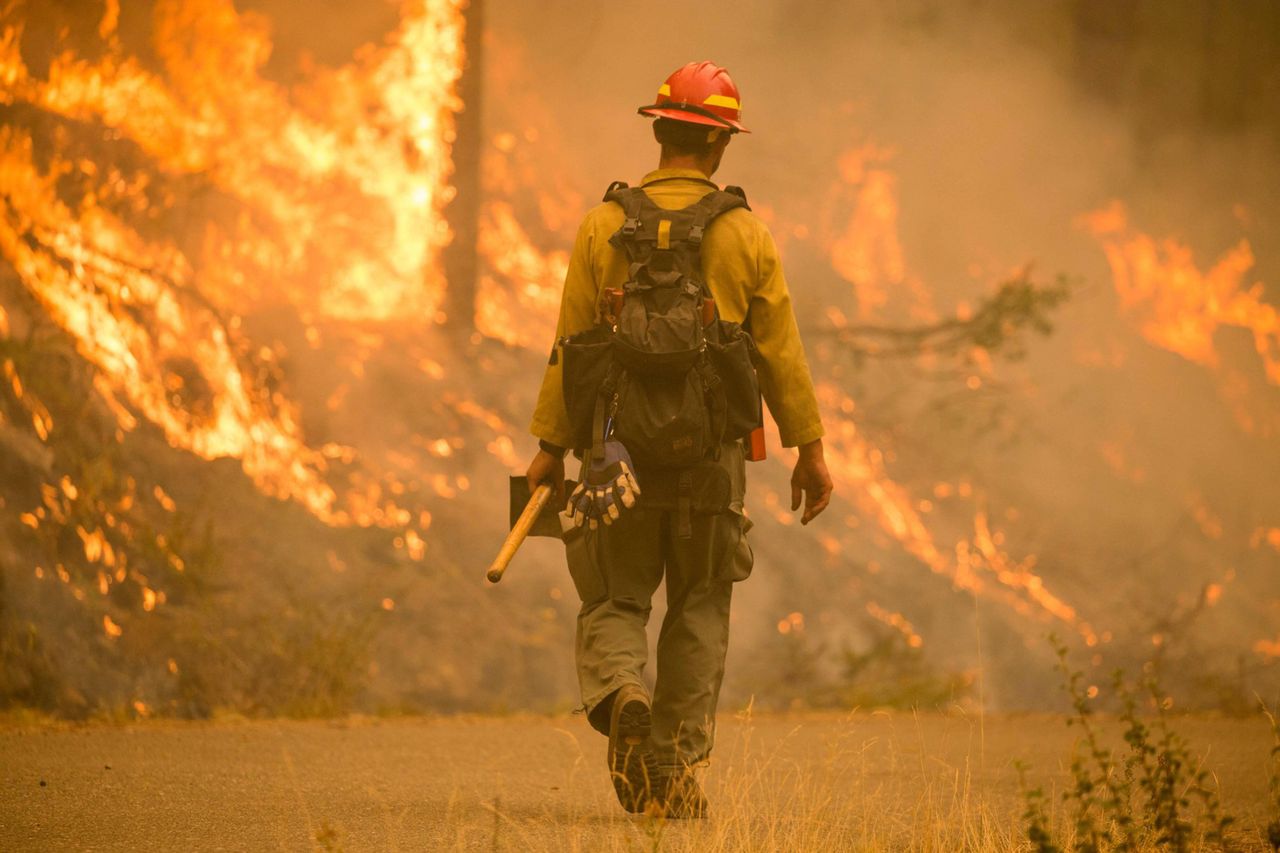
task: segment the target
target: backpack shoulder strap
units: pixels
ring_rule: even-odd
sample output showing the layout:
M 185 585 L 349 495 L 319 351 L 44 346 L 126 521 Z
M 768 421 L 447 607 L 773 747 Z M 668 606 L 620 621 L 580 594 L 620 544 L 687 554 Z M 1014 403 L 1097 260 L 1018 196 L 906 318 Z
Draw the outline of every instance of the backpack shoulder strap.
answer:
M 604 197 L 604 201 L 618 204 L 624 210 L 624 223 L 615 234 L 610 237 L 610 243 L 617 248 L 623 248 L 626 242 L 630 241 L 642 227 L 641 212 L 649 198 L 640 187 L 632 188 L 621 182 L 614 182 Z
M 707 194 L 689 208 L 694 215 L 687 239 L 696 245 L 700 245 L 706 229 L 715 218 L 731 210 L 741 207 L 749 209 L 744 193 L 738 187 L 731 187 L 724 191 L 717 190 Z
M 613 202 L 622 208 L 623 219 L 622 224 L 608 241 L 615 248 L 625 248 L 630 243 L 647 240 L 657 240 L 657 227 L 652 220 L 662 211 L 645 192 L 642 187 L 630 187 L 624 186 L 606 194 L 604 200 Z M 650 220 L 648 229 L 644 226 L 646 219 Z
M 628 189 L 629 185 L 625 182 L 616 180 L 610 183 L 603 197 L 602 201 L 607 202 L 613 199 L 609 198 L 620 190 Z
M 618 204 L 624 210 L 624 223 L 610 238 L 610 244 L 619 249 L 636 240 L 639 232 L 645 231 L 644 220 L 657 216 L 670 218 L 683 214 L 687 216 L 688 227 L 687 234 L 684 238 L 695 246 L 700 246 L 706 229 L 717 217 L 729 211 L 740 207 L 750 209 L 743 191 L 737 187 L 711 191 L 696 202 L 680 211 L 664 211 L 652 202 L 642 187 L 630 187 L 619 181 L 614 181 L 604 196 L 604 201 Z M 657 239 L 657 234 L 646 234 L 639 238 Z M 649 231 L 657 227 L 651 221 Z M 674 232 L 671 239 L 680 239 Z

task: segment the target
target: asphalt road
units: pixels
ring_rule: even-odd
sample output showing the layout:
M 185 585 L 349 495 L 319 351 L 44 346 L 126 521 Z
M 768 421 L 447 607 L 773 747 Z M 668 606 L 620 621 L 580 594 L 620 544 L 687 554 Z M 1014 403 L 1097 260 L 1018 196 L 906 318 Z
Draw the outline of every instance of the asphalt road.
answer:
M 153 722 L 120 726 L 0 727 L 0 850 L 501 850 L 974 849 L 1002 849 L 1018 843 L 1023 802 L 1013 761 L 1031 764 L 1030 783 L 1061 788 L 1074 734 L 1059 717 L 1031 716 L 974 718 L 861 713 L 845 717 L 814 715 L 723 719 L 715 761 L 703 772 L 714 813 L 709 821 L 668 824 L 625 816 L 615 802 L 604 766 L 604 741 L 580 717 L 428 718 L 293 722 L 287 721 Z M 1264 720 L 1190 719 L 1178 724 L 1218 776 L 1225 805 L 1254 833 L 1268 820 L 1268 767 L 1271 734 Z

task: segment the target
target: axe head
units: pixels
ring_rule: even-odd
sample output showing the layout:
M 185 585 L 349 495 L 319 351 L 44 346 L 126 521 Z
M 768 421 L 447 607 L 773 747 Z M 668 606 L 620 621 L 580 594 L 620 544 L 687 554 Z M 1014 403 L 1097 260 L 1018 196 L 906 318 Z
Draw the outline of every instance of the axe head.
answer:
M 562 530 L 558 515 L 565 508 L 548 502 L 537 517 L 529 534 L 534 537 L 548 537 L 560 539 L 562 535 Z M 532 497 L 526 477 L 521 476 L 510 476 L 509 527 L 513 528 Z M 564 494 L 569 495 L 576 486 L 575 481 L 566 481 Z

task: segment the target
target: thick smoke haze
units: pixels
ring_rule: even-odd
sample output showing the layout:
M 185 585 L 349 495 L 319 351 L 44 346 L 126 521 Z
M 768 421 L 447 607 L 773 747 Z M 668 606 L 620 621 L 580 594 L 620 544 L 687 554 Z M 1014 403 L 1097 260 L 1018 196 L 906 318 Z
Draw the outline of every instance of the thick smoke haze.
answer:
M 1040 277 L 1063 273 L 1076 281 L 1074 297 L 1055 317 L 1056 334 L 1032 344 L 1026 361 L 997 369 L 999 392 L 972 400 L 974 423 L 951 429 L 928 413 L 949 389 L 871 363 L 851 379 L 862 410 L 854 418 L 898 461 L 888 470 L 927 499 L 931 478 L 959 470 L 979 484 L 992 511 L 1014 514 L 1011 552 L 1034 555 L 1048 586 L 1136 656 L 1167 623 L 1186 617 L 1224 655 L 1206 667 L 1244 662 L 1253 641 L 1276 633 L 1276 551 L 1249 552 L 1258 530 L 1274 527 L 1277 395 L 1246 331 L 1224 327 L 1214 337 L 1220 364 L 1196 367 L 1134 334 L 1142 313 L 1120 310 L 1100 241 L 1082 224 L 1082 216 L 1120 200 L 1134 228 L 1185 244 L 1205 273 L 1243 238 L 1249 240 L 1257 263 L 1245 283 L 1274 280 L 1277 227 L 1275 121 L 1277 44 L 1252 31 L 1262 7 L 1201 19 L 1194 9 L 1131 3 L 1138 45 L 1127 63 L 1114 57 L 1126 34 L 1089 33 L 1089 4 L 918 3 L 888 11 L 874 4 L 756 3 L 725 9 L 662 3 L 644 10 L 504 7 L 491 13 L 495 61 L 535 70 L 511 113 L 500 92 L 487 107 L 504 122 L 549 130 L 546 155 L 588 204 L 610 179 L 637 180 L 655 161 L 647 129 L 624 109 L 649 97 L 655 79 L 692 57 L 713 59 L 731 69 L 744 94 L 744 119 L 755 133 L 734 138 L 718 180 L 744 185 L 757 210 L 769 218 L 782 248 L 811 353 L 821 345 L 826 308 L 849 309 L 854 284 L 835 274 L 826 249 L 845 229 L 863 172 L 850 177 L 849 152 L 891 175 L 902 277 L 880 276 L 889 293 L 877 320 L 911 323 L 914 291 L 923 290 L 942 316 L 979 300 L 1013 270 L 1029 263 Z M 764 641 L 790 600 L 837 649 L 867 596 L 898 603 L 932 651 L 955 667 L 977 668 L 980 651 L 973 605 L 934 584 L 918 561 L 899 552 L 873 580 L 863 574 L 875 551 L 847 541 L 836 559 L 805 546 L 809 534 L 786 528 L 759 535 L 757 573 L 740 591 L 736 655 Z M 1222 57 L 1186 54 L 1204 36 L 1238 37 L 1270 77 L 1234 121 L 1215 121 L 1211 95 Z M 1043 680 L 1025 677 L 1022 652 L 1008 659 L 1007 682 L 988 688 L 987 701 L 1037 705 Z M 784 492 L 781 470 L 754 471 L 756 484 Z M 1036 638 L 1048 629 L 1021 627 L 1019 643 L 1039 658 Z M 1221 519 L 1220 540 L 1205 542 L 1204 513 Z M 1116 75 L 1099 81 L 1097 62 L 1111 59 Z M 1252 435 L 1231 412 L 1242 406 L 1251 413 Z M 1205 589 L 1222 600 L 1200 612 Z
M 453 42 L 426 26 L 424 47 L 406 41 L 427 6 L 444 22 L 457 10 L 438 4 L 190 0 L 141 1 L 114 6 L 21 4 L 4 19 L 34 80 L 65 50 L 92 63 L 116 50 L 174 89 L 174 112 L 225 117 L 225 146 L 255 129 L 265 153 L 240 172 L 210 155 L 197 167 L 148 145 L 146 125 L 65 109 L 4 89 L 5 132 L 32 134 L 26 161 L 20 136 L 0 136 L 4 205 L 0 341 L 18 379 L 0 386 L 0 534 L 0 701 L 80 714 L 117 705 L 183 714 L 573 708 L 574 595 L 557 541 L 530 540 L 499 587 L 481 578 L 507 527 L 506 481 L 536 450 L 526 428 L 551 339 L 564 265 L 579 220 L 616 178 L 635 183 L 658 162 L 648 124 L 634 113 L 672 70 L 695 58 L 727 65 L 743 93 L 745 134 L 734 137 L 716 181 L 740 185 L 779 243 L 823 408 L 837 500 L 804 530 L 787 511 L 790 456 L 771 435 L 770 461 L 748 469 L 755 573 L 736 588 L 725 707 L 916 705 L 1039 709 L 1059 704 L 1048 634 L 1060 636 L 1094 681 L 1155 659 L 1179 706 L 1245 710 L 1280 687 L 1280 325 L 1275 308 L 1280 269 L 1280 14 L 1271 3 L 1052 2 L 791 2 L 615 4 L 484 2 L 483 134 L 477 333 L 440 321 L 439 217 L 414 207 L 444 157 L 415 112 L 395 88 L 418 50 L 447 65 Z M 108 207 L 144 248 L 140 282 L 156 280 L 226 345 L 271 426 L 300 446 L 298 471 L 337 494 L 324 513 L 263 486 L 250 453 L 202 454 L 130 408 L 140 427 L 116 430 L 130 397 L 91 379 L 92 342 L 51 321 L 46 282 L 14 258 L 57 242 L 30 225 L 25 168 L 47 176 L 73 217 Z M 1001 345 L 938 348 L 935 335 L 904 357 L 866 357 L 853 347 L 973 318 L 1006 282 L 1028 278 L 1044 292 L 1062 276 L 1069 298 L 1007 309 L 1044 315 L 1052 331 L 1002 325 Z M 101 503 L 58 523 L 34 510 L 124 484 L 113 513 L 140 512 L 128 550 L 143 579 L 113 582 L 94 535 L 126 548 Z M 199 424 L 219 390 L 194 343 L 191 365 L 164 362 L 167 402 Z M 23 399 L 64 387 L 85 395 L 87 433 L 34 427 Z M 335 311 L 329 292 L 376 295 L 377 312 Z M 395 263 L 422 256 L 422 277 Z

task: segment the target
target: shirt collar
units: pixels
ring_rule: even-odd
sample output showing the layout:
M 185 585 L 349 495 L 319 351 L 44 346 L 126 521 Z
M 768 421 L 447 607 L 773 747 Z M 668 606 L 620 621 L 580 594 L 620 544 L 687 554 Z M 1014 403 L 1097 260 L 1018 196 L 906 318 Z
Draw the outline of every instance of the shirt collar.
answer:
M 641 182 L 641 186 L 660 180 L 678 178 L 683 178 L 706 183 L 713 183 L 704 173 L 696 169 L 684 168 L 666 168 L 652 171 L 645 175 Z

